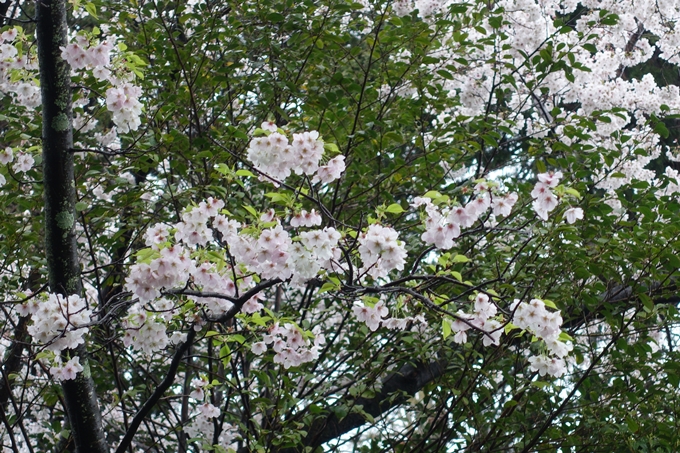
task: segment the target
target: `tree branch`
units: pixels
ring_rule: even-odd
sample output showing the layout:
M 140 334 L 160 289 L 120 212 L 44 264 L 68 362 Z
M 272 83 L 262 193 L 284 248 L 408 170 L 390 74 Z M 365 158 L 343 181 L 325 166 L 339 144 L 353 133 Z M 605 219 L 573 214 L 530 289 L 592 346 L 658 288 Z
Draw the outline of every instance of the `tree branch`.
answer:
M 343 402 L 348 406 L 361 406 L 364 412 L 375 418 L 384 414 L 393 408 L 402 404 L 426 385 L 445 374 L 448 362 L 441 360 L 427 363 L 406 364 L 398 371 L 384 379 L 381 390 L 373 398 L 366 398 L 362 397 Z M 331 411 L 325 418 L 316 420 L 308 430 L 310 434 L 305 438 L 301 447 L 289 448 L 280 451 L 280 453 L 297 453 L 303 451 L 305 446 L 314 449 L 329 441 L 338 437 L 366 423 L 365 417 L 360 413 L 351 413 L 340 419 L 335 412 Z
M 188 350 L 192 344 L 197 332 L 192 327 L 189 331 L 186 341 L 178 347 L 169 366 L 167 375 L 149 398 L 139 410 L 131 422 L 126 434 L 117 448 L 115 453 L 124 453 L 131 443 L 140 425 L 165 392 L 173 383 L 181 361 L 184 355 Z

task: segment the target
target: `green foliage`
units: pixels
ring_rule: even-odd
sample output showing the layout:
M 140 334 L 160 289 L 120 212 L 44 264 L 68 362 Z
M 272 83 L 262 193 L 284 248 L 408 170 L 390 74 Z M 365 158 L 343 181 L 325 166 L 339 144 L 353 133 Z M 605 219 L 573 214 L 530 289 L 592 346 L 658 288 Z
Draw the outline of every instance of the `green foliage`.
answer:
M 131 419 L 167 375 L 174 347 L 145 357 L 123 345 L 123 320 L 133 301 L 124 284 L 132 263 L 149 263 L 160 255 L 146 244 L 144 234 L 153 223 L 178 223 L 186 207 L 212 196 L 225 201 L 224 212 L 253 236 L 276 224 L 260 217 L 271 208 L 280 219 L 323 206 L 323 224 L 342 231 L 342 258 L 356 266 L 337 274 L 323 273 L 300 288 L 277 286 L 264 291 L 263 310 L 216 322 L 204 312 L 198 336 L 165 397 L 158 401 L 135 437 L 134 448 L 147 451 L 198 451 L 200 442 L 218 452 L 230 448 L 181 432 L 197 413 L 192 380 L 206 377 L 206 400 L 222 409 L 213 427 L 235 426 L 241 437 L 235 444 L 248 451 L 320 451 L 314 436 L 328 424 L 360 420 L 326 444 L 323 451 L 679 451 L 678 439 L 677 274 L 680 264 L 680 204 L 676 194 L 661 193 L 678 182 L 663 174 L 670 162 L 655 149 L 651 135 L 674 147 L 678 129 L 671 108 L 633 118 L 621 107 L 583 112 L 575 102 L 551 102 L 554 79 L 570 84 L 589 71 L 581 52 L 598 53 L 596 29 L 618 25 L 620 16 L 602 9 L 573 43 L 559 37 L 574 32 L 577 15 L 554 18 L 555 31 L 531 52 L 517 50 L 510 59 L 502 56 L 510 40 L 506 12 L 481 2 L 457 3 L 427 21 L 415 13 L 397 16 L 389 2 L 365 5 L 344 1 L 264 1 L 252 2 L 145 2 L 73 2 L 72 29 L 88 37 L 119 36 L 117 65 L 143 89 L 143 123 L 139 130 L 120 135 L 120 149 L 100 147 L 93 134 L 109 131 L 114 122 L 102 96 L 107 86 L 88 74 L 74 76 L 74 112 L 97 125 L 75 129 L 77 210 L 83 279 L 98 317 L 88 339 L 93 373 L 111 443 L 122 437 Z M 2 167 L 7 183 L 0 194 L 4 209 L 0 222 L 1 286 L 9 301 L 20 290 L 40 291 L 45 279 L 40 158 L 26 174 Z M 320 131 L 327 156 L 344 155 L 348 168 L 339 182 L 315 185 L 306 175 L 293 175 L 279 188 L 264 180 L 246 158 L 250 138 L 265 135 L 264 121 L 272 121 L 282 132 Z M 470 202 L 480 181 L 520 195 L 510 216 L 487 216 L 460 235 L 451 251 L 441 251 L 422 243 L 424 213 L 413 208 L 414 197 L 427 197 L 441 210 Z M 536 299 L 562 314 L 564 331 L 558 339 L 575 345 L 568 374 L 561 378 L 538 375 L 526 361 L 526 355 L 546 352 L 540 340 L 512 324 L 513 301 Z M 37 372 L 41 352 L 35 346 L 22 357 L 23 373 L 15 373 L 16 390 L 41 387 L 25 418 L 43 429 L 26 435 L 37 445 L 53 445 L 70 432 L 56 422 L 64 416 L 59 389 Z M 390 281 L 359 279 L 358 239 L 370 223 L 393 226 L 409 253 L 404 271 Z M 286 369 L 269 354 L 255 355 L 251 348 L 277 324 L 292 324 L 308 340 L 325 335 L 317 360 Z M 493 298 L 505 334 L 499 347 L 483 347 L 483 335 L 470 333 L 468 343 L 457 344 L 452 326 L 456 311 L 472 312 L 479 292 Z M 36 153 L 41 139 L 39 114 L 18 105 L 10 95 L 0 98 L 2 146 Z M 430 326 L 421 330 L 414 320 L 404 329 L 370 328 L 352 313 L 356 303 L 372 307 L 383 298 L 394 316 L 421 316 Z M 554 189 L 561 202 L 545 223 L 530 208 L 537 172 L 564 171 L 564 183 Z M 197 299 L 168 291 L 178 310 L 168 328 L 183 333 L 194 327 Z M 389 388 L 390 379 L 407 369 L 431 363 L 445 370 L 418 385 Z M 677 69 L 655 60 L 620 72 L 637 81 L 647 73 L 669 84 L 677 83 Z M 230 244 L 217 242 L 190 254 L 221 269 L 234 266 Z M 479 113 L 468 107 L 460 86 L 471 80 L 491 87 Z M 645 156 L 656 179 L 627 178 L 627 164 Z M 3 339 L 14 335 L 18 302 L 4 308 Z M 475 80 L 474 66 L 480 59 L 494 68 L 492 80 Z M 565 222 L 568 207 L 582 207 L 586 218 L 573 224 Z M 630 124 L 603 138 L 600 129 L 624 120 Z M 608 191 L 599 182 L 617 177 L 626 182 Z M 8 422 L 18 433 L 21 421 L 16 417 Z M 632 134 L 644 122 L 647 136 Z

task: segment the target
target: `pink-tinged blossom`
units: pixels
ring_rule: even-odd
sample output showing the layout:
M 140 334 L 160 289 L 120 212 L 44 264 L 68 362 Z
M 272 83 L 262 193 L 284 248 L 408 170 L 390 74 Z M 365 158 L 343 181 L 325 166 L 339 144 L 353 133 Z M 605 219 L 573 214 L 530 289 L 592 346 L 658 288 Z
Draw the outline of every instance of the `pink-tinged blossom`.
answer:
M 552 194 L 550 187 L 546 184 L 542 182 L 537 182 L 539 183 L 536 183 L 531 193 L 532 198 L 536 199 L 547 194 Z
M 258 293 L 249 299 L 242 307 L 242 312 L 250 314 L 258 312 L 264 308 L 263 304 L 258 301 L 264 300 L 264 293 Z
M 131 267 L 129 275 L 126 279 L 126 289 L 129 290 L 143 302 L 147 302 L 159 297 L 160 297 L 160 288 L 163 286 L 158 286 L 156 280 L 158 280 L 158 274 L 154 272 L 148 264 L 144 263 L 139 263 Z
M 561 377 L 566 371 L 566 363 L 561 359 L 542 355 L 540 356 L 533 356 L 528 359 L 530 364 L 530 370 L 538 372 L 540 376 L 550 375 L 554 377 Z
M 0 164 L 6 165 L 7 164 L 11 163 L 14 159 L 14 155 L 11 147 L 6 147 L 4 150 L 0 151 Z
M 359 251 L 361 259 L 363 263 L 362 271 L 375 278 L 381 278 L 386 277 L 389 272 L 393 270 L 403 270 L 407 254 L 403 244 L 397 240 L 399 234 L 392 228 L 376 224 L 368 226 L 368 230 L 359 237 Z
M 33 167 L 34 163 L 34 159 L 31 154 L 21 152 L 17 153 L 16 160 L 13 166 L 13 170 L 18 173 L 21 172 L 27 172 Z
M 166 243 L 170 238 L 170 230 L 169 226 L 160 223 L 155 225 L 148 229 L 145 235 L 145 244 L 157 250 L 159 245 Z
M 319 139 L 319 135 L 317 131 L 312 131 L 299 134 L 294 134 L 291 146 L 294 157 L 297 164 L 294 168 L 296 174 L 303 174 L 311 175 L 315 173 L 319 167 L 318 164 L 323 155 L 324 149 L 324 143 Z
M 566 210 L 564 216 L 568 224 L 574 224 L 576 221 L 584 218 L 584 213 L 582 208 L 578 207 L 574 208 L 570 208 Z
M 466 209 L 469 213 L 471 217 L 477 218 L 483 214 L 490 207 L 491 203 L 490 197 L 488 193 L 482 193 L 476 197 L 476 198 L 466 205 Z
M 534 200 L 532 204 L 533 207 L 538 216 L 544 220 L 548 220 L 548 214 L 557 207 L 558 201 L 554 194 L 553 195 L 551 191 L 547 191 Z
M 352 309 L 357 321 L 364 322 L 371 331 L 376 331 L 385 317 L 389 315 L 389 311 L 382 300 L 376 303 L 373 307 L 363 304 L 355 304 Z
M 405 330 L 411 320 L 410 318 L 390 318 L 382 322 L 383 326 L 391 330 L 401 330 L 401 331 Z
M 427 244 L 432 244 L 440 250 L 447 250 L 453 247 L 454 243 L 453 240 L 459 237 L 461 233 L 460 228 L 456 223 L 442 223 L 442 220 L 435 217 L 430 217 L 426 222 L 426 231 L 421 235 L 421 239 Z
M 538 174 L 538 178 L 540 182 L 545 184 L 549 187 L 552 188 L 556 187 L 563 176 L 562 172 L 550 172 Z
M 104 67 L 97 67 L 92 70 L 92 72 L 93 76 L 99 80 L 101 81 L 110 80 L 111 76 L 111 71 L 108 69 Z
M 49 294 L 47 300 L 41 301 L 37 304 L 26 304 L 25 310 L 31 313 L 33 324 L 28 327 L 28 332 L 35 342 L 45 345 L 47 349 L 57 352 L 67 349 L 73 349 L 84 342 L 84 335 L 90 330 L 85 326 L 90 322 L 92 311 L 87 308 L 86 300 L 74 294 L 67 297 L 57 294 Z
M 18 33 L 16 28 L 12 28 L 8 30 L 7 30 L 1 34 L 0 35 L 0 39 L 5 42 L 10 42 L 14 40 L 17 36 Z
M 201 401 L 205 398 L 205 394 L 203 389 L 201 388 L 194 388 L 190 394 L 189 393 L 189 397 L 197 400 Z
M 284 135 L 277 132 L 272 132 L 269 136 L 263 137 L 258 137 L 251 140 L 247 153 L 247 159 L 253 163 L 257 169 L 268 176 L 281 181 L 285 179 L 291 174 L 291 170 L 294 164 L 293 156 L 289 144 L 288 138 Z
M 425 206 L 427 207 L 432 206 L 432 202 L 430 198 L 428 197 L 414 197 L 413 201 L 410 206 L 417 208 L 421 206 Z
M 492 211 L 494 215 L 508 216 L 511 212 L 514 205 L 518 199 L 518 195 L 514 192 L 501 197 L 499 196 L 494 197 L 492 201 Z
M 176 345 L 177 345 L 186 341 L 187 335 L 185 332 L 176 331 L 170 336 L 169 340 L 171 344 Z
M 573 345 L 570 343 L 566 343 L 558 340 L 558 338 L 553 337 L 544 340 L 551 354 L 560 358 L 566 357 L 573 349 Z
M 261 342 L 252 343 L 251 350 L 255 355 L 262 355 L 267 349 L 265 342 L 261 341 Z
M 313 179 L 312 183 L 320 182 L 327 184 L 334 181 L 338 179 L 346 169 L 344 160 L 345 158 L 342 154 L 332 159 L 324 166 L 319 167 L 316 174 Z
M 224 206 L 224 201 L 217 199 L 212 198 L 214 197 L 209 197 L 208 199 L 200 202 L 197 209 L 206 217 L 215 217 Z
M 464 332 L 472 328 L 470 324 L 474 316 L 463 312 L 460 310 L 455 313 L 456 317 L 457 316 L 454 320 L 449 322 L 452 331 L 457 333 Z M 462 335 L 459 339 L 464 337 Z M 453 340 L 457 342 L 459 341 Z
M 491 302 L 488 296 L 483 293 L 479 293 L 475 299 L 474 305 L 475 313 L 476 317 L 482 318 L 485 320 L 494 316 L 497 312 L 497 308 L 495 304 Z
M 549 360 L 547 356 L 540 355 L 542 356 L 531 356 L 528 360 L 530 364 L 530 369 L 539 373 L 540 376 L 544 376 L 548 374 Z
M 203 416 L 210 418 L 218 417 L 221 413 L 220 409 L 213 405 L 214 404 L 208 403 L 206 402 L 198 407 Z
M 66 380 L 73 380 L 77 377 L 77 373 L 82 372 L 84 368 L 79 361 L 79 356 L 73 357 L 63 365 L 55 365 L 50 368 L 50 373 L 53 377 L 56 382 L 60 382 Z
M 296 228 L 302 226 L 309 227 L 322 225 L 322 218 L 313 208 L 310 213 L 305 210 L 302 210 L 291 218 L 290 223 L 291 226 Z
M 113 120 L 117 127 L 119 132 L 125 133 L 132 130 L 137 130 L 141 122 L 139 118 L 142 110 L 142 106 L 138 99 L 141 95 L 141 88 L 129 83 L 124 83 L 122 85 L 110 88 L 106 92 L 106 101 L 108 110 L 113 113 Z
M 87 57 L 86 57 L 88 64 L 95 68 L 107 66 L 110 64 L 110 53 L 113 48 L 113 44 L 109 41 L 105 41 L 93 47 L 89 47 L 86 51 Z
M 212 222 L 212 226 L 218 231 L 222 234 L 222 240 L 229 243 L 238 235 L 238 231 L 241 225 L 237 220 L 230 219 L 223 215 L 219 214 L 214 217 Z
M 79 45 L 75 43 L 71 43 L 64 47 L 60 47 L 61 51 L 61 56 L 72 68 L 76 70 L 85 68 L 88 63 L 88 56 L 85 50 Z
M 300 329 L 295 325 L 289 323 L 282 327 L 275 323 L 269 327 L 269 333 L 265 335 L 262 342 L 254 343 L 251 347 L 252 352 L 259 355 L 265 352 L 267 344 L 271 344 L 275 354 L 272 362 L 283 365 L 287 369 L 293 366 L 298 366 L 304 363 L 312 361 L 319 357 L 319 346 L 324 343 L 325 339 L 318 329 L 315 328 L 312 333 L 314 336 L 314 345 L 310 345 L 309 339 L 305 337 Z
M 260 216 L 260 221 L 265 223 L 272 222 L 276 217 L 276 213 L 274 209 L 270 209 L 266 211 Z
M 481 195 L 487 194 L 490 192 L 490 188 L 489 184 L 485 181 L 480 181 L 482 182 L 477 183 L 474 188 L 474 192 L 477 194 L 483 194 Z
M 124 319 L 123 326 L 130 334 L 130 340 L 128 340 L 128 345 L 148 356 L 165 348 L 169 343 L 169 339 L 166 332 L 166 324 L 162 318 L 147 312 L 140 304 L 137 304 L 130 309 L 127 318 Z
M 277 124 L 271 121 L 265 121 L 260 126 L 263 130 L 271 132 L 277 132 Z
M 414 8 L 411 0 L 397 0 L 392 3 L 392 9 L 395 14 L 400 17 L 406 16 L 412 12 Z
M 75 356 L 65 363 L 61 371 L 61 376 L 63 380 L 74 380 L 79 372 L 83 372 L 83 366 L 79 362 L 79 357 Z
M 560 180 L 563 176 L 561 172 L 550 172 L 548 173 L 543 173 L 538 175 L 539 182 L 536 183 L 531 193 L 532 198 L 534 198 L 532 206 L 539 217 L 544 220 L 547 220 L 550 212 L 556 208 L 558 204 L 558 200 L 551 189 L 557 186 Z
M 472 226 L 478 218 L 476 206 L 469 204 L 467 208 L 460 206 L 453 207 L 449 213 L 448 218 L 447 218 L 450 223 L 454 223 L 458 225 L 462 228 L 468 228 Z

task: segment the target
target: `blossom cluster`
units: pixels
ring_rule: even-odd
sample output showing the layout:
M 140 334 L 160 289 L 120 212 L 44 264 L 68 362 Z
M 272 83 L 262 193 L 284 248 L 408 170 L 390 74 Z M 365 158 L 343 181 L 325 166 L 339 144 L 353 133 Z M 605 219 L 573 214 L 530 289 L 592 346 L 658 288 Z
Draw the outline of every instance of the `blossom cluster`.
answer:
M 140 118 L 142 110 L 142 105 L 139 99 L 142 93 L 141 88 L 130 83 L 128 75 L 117 77 L 112 70 L 111 53 L 114 48 L 113 40 L 106 40 L 102 42 L 90 39 L 80 33 L 76 36 L 75 41 L 61 48 L 61 57 L 67 61 L 73 70 L 79 70 L 88 69 L 97 80 L 107 82 L 113 85 L 106 90 L 106 103 L 108 110 L 112 112 L 114 121 L 118 131 L 125 133 L 131 130 L 137 130 L 141 123 Z
M 35 161 L 31 154 L 24 152 L 18 152 L 15 157 L 12 147 L 5 147 L 5 149 L 0 152 L 0 164 L 7 165 L 13 162 L 12 170 L 16 173 L 25 173 L 32 169 Z M 2 186 L 6 183 L 6 179 L 4 175 L 0 174 L 0 186 Z
M 144 354 L 149 355 L 166 347 L 170 341 L 166 331 L 166 322 L 170 320 L 176 311 L 173 303 L 167 299 L 161 298 L 156 301 L 153 305 L 154 311 L 159 311 L 161 315 L 145 309 L 143 305 L 138 303 L 129 309 L 127 317 L 122 320 L 122 326 L 125 330 L 125 334 L 123 338 L 123 343 L 127 347 L 132 345 L 134 349 L 142 351 Z
M 469 314 L 459 310 L 456 314 L 457 317 L 451 321 L 446 320 L 443 322 L 448 322 L 452 333 L 454 332 L 453 341 L 460 344 L 467 342 L 467 331 L 472 328 L 476 328 L 484 333 L 483 342 L 483 346 L 498 345 L 503 332 L 501 323 L 495 319 L 491 319 L 497 314 L 497 307 L 486 293 L 478 293 L 475 298 L 474 303 L 474 309 L 473 313 Z
M 552 172 L 538 174 L 538 181 L 535 185 L 531 193 L 531 195 L 534 200 L 532 206 L 539 217 L 544 220 L 548 220 L 548 214 L 557 207 L 559 201 L 551 189 L 557 186 L 563 175 L 560 171 L 554 173 Z
M 191 423 L 183 428 L 191 439 L 204 439 L 208 444 L 212 444 L 215 426 L 213 420 L 220 416 L 221 410 L 212 404 L 208 402 L 198 405 L 198 409 L 199 413 L 194 417 Z M 220 436 L 218 440 L 219 444 L 227 447 L 231 447 L 233 442 L 238 439 L 238 432 L 237 428 L 227 423 L 222 425 Z
M 253 343 L 251 347 L 252 352 L 257 355 L 261 355 L 266 352 L 268 344 L 275 352 L 273 361 L 284 366 L 285 369 L 305 363 L 310 362 L 318 358 L 321 345 L 325 344 L 325 338 L 318 325 L 312 332 L 314 338 L 312 343 L 303 333 L 300 328 L 291 323 L 287 323 L 282 327 L 277 323 L 273 323 L 269 328 L 262 341 Z
M 376 331 L 381 325 L 391 330 L 404 330 L 412 323 L 421 328 L 427 327 L 427 322 L 422 314 L 400 318 L 394 317 L 389 317 L 389 310 L 386 305 L 385 301 L 381 299 L 372 305 L 368 303 L 356 303 L 352 308 L 353 313 L 358 322 L 364 322 L 371 331 Z
M 84 342 L 84 336 L 88 330 L 87 325 L 90 321 L 92 312 L 87 306 L 85 299 L 77 295 L 64 296 L 56 293 L 49 293 L 46 300 L 33 299 L 19 306 L 18 311 L 21 316 L 31 315 L 33 322 L 28 328 L 28 332 L 35 341 L 44 345 L 49 350 L 58 352 L 68 349 L 73 349 Z
M 366 232 L 361 234 L 358 240 L 360 245 L 358 250 L 363 264 L 361 271 L 366 273 L 375 279 L 386 277 L 389 272 L 395 269 L 400 270 L 404 270 L 405 260 L 407 254 L 403 242 L 398 241 L 398 232 L 390 227 L 386 227 L 378 224 L 374 224 L 369 226 Z
M 327 184 L 339 178 L 345 169 L 344 156 L 340 155 L 328 161 L 326 165 L 320 165 L 324 152 L 324 144 L 317 131 L 310 131 L 297 134 L 293 134 L 292 142 L 271 123 L 266 122 L 262 124 L 262 129 L 267 135 L 255 138 L 250 142 L 247 152 L 247 157 L 261 173 L 270 179 L 274 178 L 275 182 L 284 180 L 293 173 L 313 176 L 312 183 L 320 182 Z
M 24 51 L 21 29 L 18 26 L 5 31 L 0 34 L 0 92 L 5 93 L 10 93 L 14 96 L 16 103 L 30 109 L 37 107 L 41 102 L 40 89 L 36 82 L 32 73 L 37 69 L 37 63 L 34 56 Z M 19 74 L 22 76 L 17 78 L 15 74 Z
M 459 237 L 463 228 L 469 228 L 484 214 L 491 208 L 494 215 L 508 216 L 519 197 L 516 193 L 500 194 L 496 188 L 484 182 L 480 182 L 475 187 L 476 197 L 471 200 L 464 206 L 458 206 L 442 209 L 435 205 L 430 197 L 416 197 L 411 205 L 415 207 L 425 206 L 427 217 L 425 221 L 425 231 L 420 238 L 425 242 L 433 245 L 439 249 L 444 250 L 450 249 L 454 244 L 453 240 Z
M 533 356 L 529 358 L 531 368 L 542 376 L 546 374 L 557 377 L 561 376 L 566 370 L 566 365 L 564 359 L 573 348 L 571 344 L 560 341 L 561 327 L 563 320 L 559 311 L 552 311 L 547 310 L 545 302 L 538 299 L 533 299 L 528 303 L 517 300 L 510 307 L 514 313 L 513 318 L 514 325 L 521 329 L 529 331 L 544 342 L 551 357 L 547 355 Z
M 76 379 L 78 373 L 82 372 L 84 369 L 80 362 L 80 358 L 77 356 L 71 357 L 66 363 L 62 363 L 61 358 L 59 355 L 55 356 L 55 361 L 51 366 L 49 371 L 51 375 L 56 382 L 60 382 L 66 380 L 72 380 Z
M 87 326 L 91 319 L 92 312 L 88 307 L 85 299 L 77 295 L 64 296 L 56 293 L 48 293 L 46 301 L 36 297 L 18 306 L 18 311 L 21 316 L 31 316 L 33 324 L 28 327 L 28 332 L 34 341 L 43 345 L 47 350 L 56 352 L 50 371 L 56 381 L 75 379 L 77 373 L 83 370 L 77 356 L 72 357 L 63 365 L 59 352 L 69 349 L 73 349 L 84 342 L 84 336 L 89 330 Z
M 91 46 L 89 39 L 82 35 L 76 35 L 76 42 L 68 44 L 67 46 L 61 48 L 62 52 L 61 55 L 63 59 L 67 61 L 72 68 L 76 70 L 88 67 L 92 68 L 96 71 L 95 76 L 100 80 L 106 80 L 110 75 L 110 71 L 105 68 L 111 64 L 110 60 L 111 52 L 114 46 L 112 42 L 107 40 Z
M 223 201 L 210 198 L 183 212 L 180 222 L 173 225 L 159 224 L 152 226 L 144 237 L 149 248 L 144 251 L 126 279 L 126 286 L 140 301 L 130 309 L 123 323 L 125 331 L 125 344 L 148 354 L 163 348 L 172 340 L 166 332 L 166 325 L 177 313 L 175 306 L 162 296 L 163 290 L 185 287 L 188 282 L 204 293 L 203 297 L 191 296 L 199 308 L 212 316 L 219 316 L 233 307 L 233 301 L 239 291 L 246 291 L 253 283 L 253 273 L 262 278 L 287 280 L 293 285 L 300 285 L 322 272 L 332 272 L 342 268 L 339 261 L 342 255 L 337 245 L 342 235 L 332 227 L 314 228 L 299 232 L 297 237 L 291 236 L 291 231 L 284 227 L 272 210 L 261 216 L 262 228 L 245 227 L 236 221 L 227 217 Z M 287 327 L 275 329 L 268 338 L 278 335 L 290 345 L 283 348 L 279 340 L 274 345 L 278 360 L 288 366 L 310 359 L 313 349 L 300 350 L 295 333 Z M 256 294 L 242 306 L 243 313 L 254 313 L 264 308 L 261 302 L 263 294 Z M 321 218 L 313 211 L 293 218 L 299 226 L 308 225 L 317 226 Z M 212 244 L 222 248 L 222 254 L 229 253 L 232 259 L 225 258 L 218 263 L 203 252 Z M 200 328 L 200 317 L 192 320 L 197 322 L 196 328 Z
M 553 191 L 554 188 L 558 186 L 559 182 L 563 176 L 562 172 L 550 172 L 538 174 L 538 181 L 535 185 L 531 193 L 532 198 L 534 199 L 532 205 L 537 215 L 544 220 L 548 220 L 548 214 L 557 207 L 559 202 L 557 197 Z M 573 207 L 566 210 L 565 214 L 565 218 L 569 224 L 573 224 L 579 219 L 583 219 L 584 214 L 582 209 L 578 207 Z

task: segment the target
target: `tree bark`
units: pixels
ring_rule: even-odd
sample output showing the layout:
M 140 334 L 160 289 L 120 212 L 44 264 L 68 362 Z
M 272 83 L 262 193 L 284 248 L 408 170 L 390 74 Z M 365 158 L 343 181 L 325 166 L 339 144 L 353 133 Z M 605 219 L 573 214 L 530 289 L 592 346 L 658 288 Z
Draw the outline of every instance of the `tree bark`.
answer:
M 76 197 L 72 148 L 73 141 L 72 128 L 72 98 L 70 84 L 70 67 L 61 57 L 61 47 L 67 45 L 67 27 L 66 4 L 65 0 L 39 0 L 36 4 L 38 55 L 41 87 L 43 127 L 42 131 L 45 226 L 45 246 L 50 291 L 64 295 L 81 294 L 82 290 L 75 232 L 75 201 Z M 75 350 L 65 352 L 70 355 L 77 354 L 84 369 L 75 380 L 63 381 L 62 385 L 67 414 L 77 453 L 108 453 L 101 422 L 101 416 L 94 385 L 86 355 L 86 349 L 83 345 Z
M 348 407 L 361 406 L 363 411 L 375 418 L 380 417 L 388 411 L 404 403 L 429 383 L 444 375 L 447 368 L 447 361 L 442 360 L 426 363 L 408 363 L 402 366 L 399 371 L 393 373 L 384 379 L 380 391 L 372 398 L 361 397 L 341 402 Z M 341 418 L 331 411 L 326 417 L 315 420 L 308 430 L 308 434 L 299 447 L 285 448 L 278 451 L 278 453 L 300 453 L 310 446 L 313 452 L 323 444 L 365 424 L 367 419 L 360 413 L 352 412 Z

